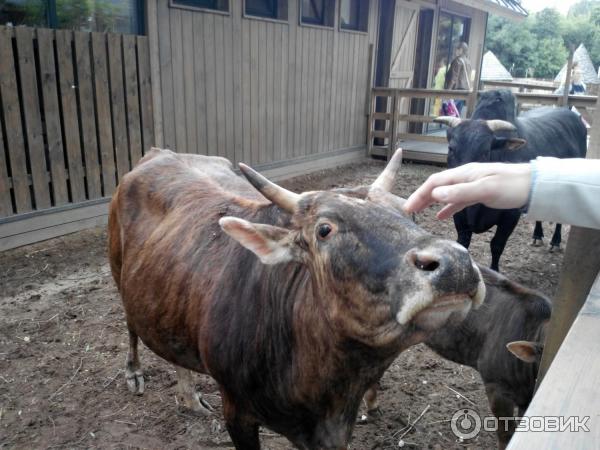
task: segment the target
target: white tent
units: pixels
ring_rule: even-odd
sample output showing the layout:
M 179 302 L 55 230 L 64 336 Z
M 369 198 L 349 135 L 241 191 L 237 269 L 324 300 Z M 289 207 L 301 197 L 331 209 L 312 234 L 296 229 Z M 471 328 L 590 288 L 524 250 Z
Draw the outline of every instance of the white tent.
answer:
M 487 51 L 483 57 L 481 77 L 481 81 L 512 81 L 513 78 L 506 68 L 505 68 L 492 51 Z
M 573 60 L 578 62 L 581 71 L 583 76 L 583 81 L 586 85 L 593 84 L 600 84 L 600 80 L 585 46 L 581 43 L 574 53 Z M 556 77 L 554 81 L 560 83 L 564 83 L 567 65 L 565 64 Z

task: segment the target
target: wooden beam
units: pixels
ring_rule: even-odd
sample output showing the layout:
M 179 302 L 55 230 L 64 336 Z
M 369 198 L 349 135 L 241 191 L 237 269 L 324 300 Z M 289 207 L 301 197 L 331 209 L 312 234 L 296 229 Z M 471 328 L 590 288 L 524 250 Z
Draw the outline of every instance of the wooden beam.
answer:
M 600 390 L 598 386 L 598 377 L 600 373 L 600 298 L 600 277 L 597 277 L 585 304 L 561 346 L 549 371 L 540 386 L 526 413 L 526 417 L 539 417 L 558 416 L 567 420 L 572 417 L 584 423 L 589 430 L 553 432 L 548 430 L 535 432 L 516 432 L 508 447 L 509 450 L 549 449 L 580 449 L 595 448 L 600 440 L 600 418 L 597 407 L 600 403 Z
M 572 226 L 565 251 L 557 295 L 553 303 L 553 310 L 538 376 L 538 386 L 543 379 L 558 351 L 562 342 L 585 300 L 594 280 L 600 269 L 600 252 L 591 249 L 600 249 L 600 231 Z M 600 126 L 593 128 L 587 158 L 600 158 Z M 600 125 L 600 109 L 597 105 L 594 114 L 594 121 Z

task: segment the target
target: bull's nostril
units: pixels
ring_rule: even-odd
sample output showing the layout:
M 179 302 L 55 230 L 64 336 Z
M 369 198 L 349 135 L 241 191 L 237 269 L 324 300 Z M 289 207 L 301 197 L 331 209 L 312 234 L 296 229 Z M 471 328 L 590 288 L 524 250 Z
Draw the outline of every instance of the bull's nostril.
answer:
M 439 266 L 439 262 L 434 260 L 422 260 L 417 256 L 416 260 L 415 261 L 415 266 L 419 269 L 425 271 L 435 271 Z

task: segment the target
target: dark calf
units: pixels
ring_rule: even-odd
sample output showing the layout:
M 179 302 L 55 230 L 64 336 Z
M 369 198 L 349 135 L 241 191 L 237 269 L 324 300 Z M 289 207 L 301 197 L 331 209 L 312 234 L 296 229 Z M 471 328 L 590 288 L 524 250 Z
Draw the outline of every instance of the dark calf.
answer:
M 496 417 L 513 417 L 517 406 L 519 416 L 523 415 L 533 396 L 535 384 L 545 336 L 545 330 L 551 314 L 551 304 L 549 299 L 538 292 L 526 288 L 493 271 L 480 267 L 487 289 L 485 301 L 481 308 L 471 311 L 464 321 L 451 321 L 428 338 L 425 343 L 439 355 L 454 362 L 472 367 L 479 372 L 484 383 L 491 410 Z M 497 434 L 500 449 L 504 449 L 514 432 L 516 423 L 509 423 L 509 430 L 500 429 Z M 369 410 L 375 409 L 377 405 L 376 395 L 373 387 L 365 396 L 365 401 Z

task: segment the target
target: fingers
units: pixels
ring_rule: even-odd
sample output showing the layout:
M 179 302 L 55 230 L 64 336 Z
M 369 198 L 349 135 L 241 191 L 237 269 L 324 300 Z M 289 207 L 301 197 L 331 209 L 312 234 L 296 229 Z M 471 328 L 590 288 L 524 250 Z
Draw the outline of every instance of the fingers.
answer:
M 443 220 L 447 219 L 451 217 L 456 213 L 469 206 L 474 203 L 455 203 L 453 204 L 448 204 L 443 207 L 436 215 L 439 220 Z

